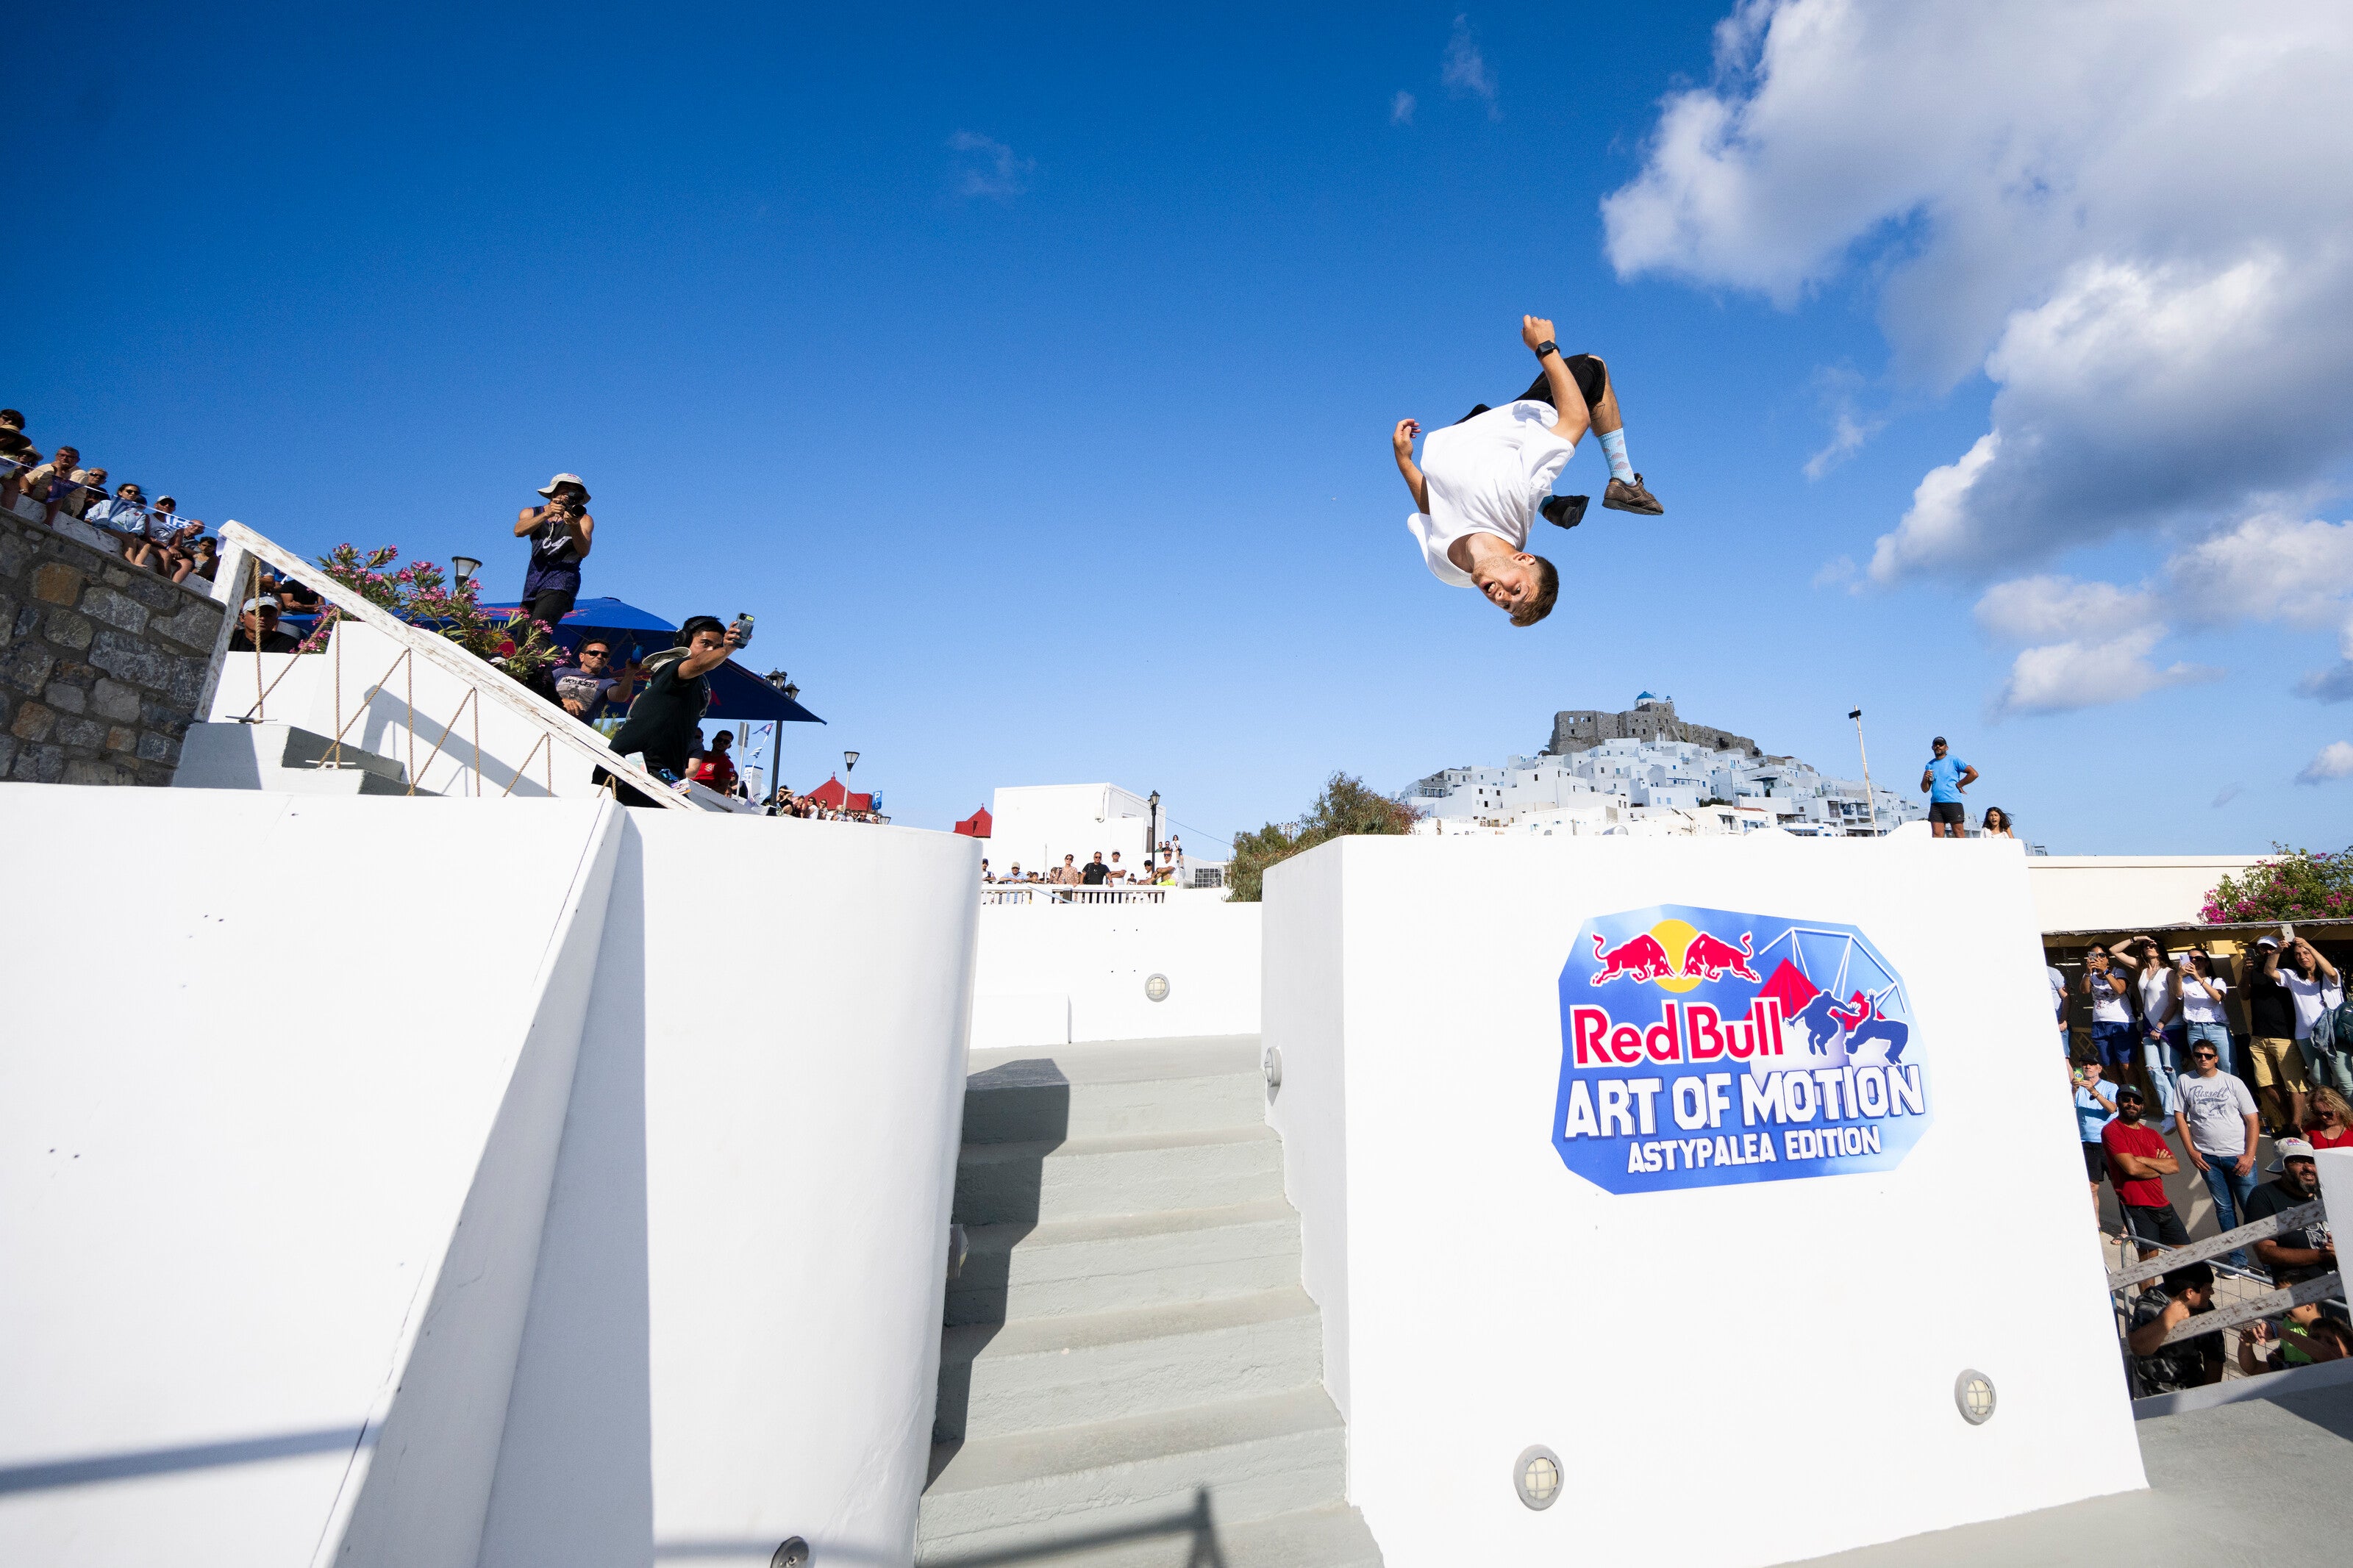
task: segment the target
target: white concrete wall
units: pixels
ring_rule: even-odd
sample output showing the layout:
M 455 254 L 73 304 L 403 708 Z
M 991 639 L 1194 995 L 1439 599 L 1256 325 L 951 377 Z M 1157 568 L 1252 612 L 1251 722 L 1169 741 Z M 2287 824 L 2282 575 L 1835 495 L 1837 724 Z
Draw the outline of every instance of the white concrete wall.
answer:
M 2041 959 L 2023 858 L 2010 845 L 1746 840 L 1349 838 L 1275 867 L 1267 879 L 1265 1044 L 1283 1052 L 1284 1083 L 1269 1113 L 1285 1138 L 1286 1184 L 1305 1226 L 1308 1284 L 1341 1340 L 1329 1363 L 1350 1418 L 1350 1491 L 1390 1562 L 1516 1565 L 1579 1561 L 1727 1565 L 1775 1563 L 2144 1485 L 2066 1100 L 2055 1092 Z M 1873 1173 L 1612 1195 L 1566 1169 L 1550 1139 L 1564 1057 L 1558 986 L 1571 942 L 1587 918 L 1665 902 L 1860 925 L 1904 976 L 1916 1025 L 1909 1060 L 1926 1061 L 1934 1120 L 1901 1164 Z M 1567 1491 L 1547 1512 L 1525 1509 L 1512 1489 L 1515 1456 L 1540 1442 L 1564 1459 Z M 1974 1428 L 1956 1412 L 1955 1376 L 1972 1365 L 1995 1380 L 2000 1411 Z
M 14 968 L 0 1054 L 0 1561 L 31 1563 L 170 1561 L 235 1568 L 340 1561 L 467 1568 L 473 1561 L 576 1047 L 583 982 L 601 927 L 617 808 L 589 804 L 490 810 L 450 803 L 5 784 L 0 816 L 11 862 L 0 942 Z
M 2258 858 L 2248 856 L 2057 856 L 2027 858 L 2036 917 L 2042 931 L 2109 930 L 2196 922 L 2203 896 L 2226 875 L 2239 875 Z
M 484 1566 L 643 1564 L 652 1556 L 764 1566 L 786 1535 L 806 1536 L 821 1563 L 907 1562 L 930 1444 L 949 1215 L 964 1086 L 977 840 L 910 828 L 631 812 L 564 1154 L 482 1559 Z
M 1181 895 L 1160 904 L 1055 905 L 1046 903 L 984 906 L 979 910 L 973 1048 L 1257 1033 L 1260 1016 L 1261 905 Z M 1168 978 L 1168 994 L 1156 1004 L 1146 996 L 1145 983 L 1155 973 Z M 1055 1036 L 1057 1021 L 1066 1018 L 1066 1034 Z
M 972 980 L 976 842 L 913 829 L 623 810 L 607 803 L 486 802 L 0 785 L 0 830 L 12 848 L 0 942 L 15 968 L 0 1058 L 0 1561 L 440 1566 L 766 1561 L 786 1535 L 807 1536 L 824 1563 L 906 1562 L 928 1448 Z

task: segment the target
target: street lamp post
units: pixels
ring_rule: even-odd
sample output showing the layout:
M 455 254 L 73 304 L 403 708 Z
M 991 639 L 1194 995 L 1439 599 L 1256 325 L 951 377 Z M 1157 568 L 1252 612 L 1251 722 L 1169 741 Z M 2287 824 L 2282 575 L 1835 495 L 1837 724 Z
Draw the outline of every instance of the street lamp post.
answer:
M 1868 770 L 1867 751 L 1864 746 L 1862 721 L 1862 710 L 1858 705 L 1848 714 L 1857 728 L 1859 757 L 1861 758 L 1866 792 L 1866 801 L 1873 835 L 1878 836 L 1875 807 L 1875 796 L 1873 791 Z
M 1148 796 L 1149 808 L 1147 842 L 1145 847 L 1145 858 L 1148 865 L 1154 865 L 1157 868 L 1156 854 L 1157 837 L 1156 825 L 1160 798 L 1158 792 L 1155 789 Z

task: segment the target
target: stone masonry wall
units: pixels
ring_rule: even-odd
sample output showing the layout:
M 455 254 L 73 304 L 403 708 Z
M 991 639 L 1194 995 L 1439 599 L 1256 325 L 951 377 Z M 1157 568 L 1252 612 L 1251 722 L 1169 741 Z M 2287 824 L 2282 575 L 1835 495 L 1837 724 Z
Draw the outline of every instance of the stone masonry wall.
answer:
M 45 783 L 164 785 L 170 784 L 226 608 L 210 598 L 66 536 L 56 530 L 0 510 L 0 625 L 8 638 L 0 658 L 0 778 Z

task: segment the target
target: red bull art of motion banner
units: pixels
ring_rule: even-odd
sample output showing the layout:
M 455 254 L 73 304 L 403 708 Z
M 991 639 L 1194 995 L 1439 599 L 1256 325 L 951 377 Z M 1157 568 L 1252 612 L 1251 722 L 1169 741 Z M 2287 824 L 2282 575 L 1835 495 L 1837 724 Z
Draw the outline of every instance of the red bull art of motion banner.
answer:
M 1904 981 L 1855 926 L 1683 906 L 1657 906 L 1593 918 L 1583 925 L 1559 979 L 1563 1061 L 1552 1138 L 1568 1170 L 1616 1194 L 1880 1171 L 1898 1165 L 1929 1122 L 1928 1084 Z

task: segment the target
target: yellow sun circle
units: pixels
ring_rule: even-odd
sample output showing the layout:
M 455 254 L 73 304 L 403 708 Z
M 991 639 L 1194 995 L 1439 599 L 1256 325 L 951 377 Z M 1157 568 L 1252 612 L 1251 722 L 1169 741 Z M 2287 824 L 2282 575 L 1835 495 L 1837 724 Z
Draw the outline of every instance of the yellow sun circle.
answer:
M 1696 928 L 1683 920 L 1672 919 L 1655 924 L 1649 932 L 1664 949 L 1669 963 L 1677 973 L 1672 977 L 1661 979 L 1655 983 L 1662 989 L 1675 993 L 1687 992 L 1701 984 L 1700 976 L 1681 976 L 1680 973 L 1690 943 L 1699 933 Z

